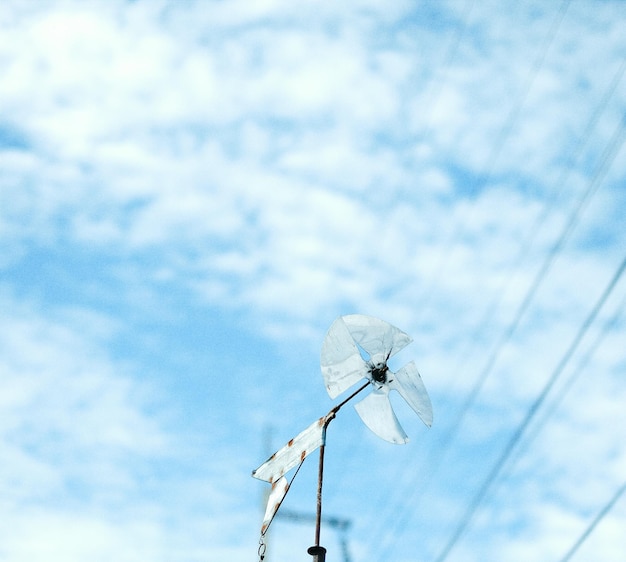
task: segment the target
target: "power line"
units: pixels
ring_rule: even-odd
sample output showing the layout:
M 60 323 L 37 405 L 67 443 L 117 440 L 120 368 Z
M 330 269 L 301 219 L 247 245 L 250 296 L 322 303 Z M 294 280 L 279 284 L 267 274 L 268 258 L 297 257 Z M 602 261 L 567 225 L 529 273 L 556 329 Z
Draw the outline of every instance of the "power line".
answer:
M 515 466 L 550 418 L 557 410 L 559 406 L 582 373 L 584 372 L 598 348 L 604 339 L 617 325 L 620 318 L 623 313 L 626 306 L 626 296 L 617 307 L 612 315 L 604 324 L 596 339 L 592 342 L 584 356 L 580 360 L 576 369 L 572 372 L 567 380 L 562 385 L 559 392 L 552 401 L 549 407 L 544 408 L 544 412 L 542 416 L 534 425 L 532 432 L 528 434 L 525 440 L 518 448 L 515 456 L 508 465 L 508 473 L 510 474 Z
M 474 196 L 478 191 L 480 185 L 485 184 L 492 175 L 497 161 L 520 115 L 528 95 L 543 64 L 556 35 L 569 7 L 571 0 L 563 0 L 552 23 L 541 47 L 522 86 L 521 93 L 517 98 L 516 102 L 510 109 L 508 114 L 493 143 L 492 148 L 485 163 L 482 167 L 483 171 L 477 175 L 469 190 L 469 195 Z M 463 232 L 464 224 L 457 223 L 451 237 L 446 243 L 440 260 L 430 283 L 424 294 L 424 300 L 428 303 L 432 292 L 437 285 L 437 281 L 442 275 L 446 268 Z
M 431 82 L 428 88 L 429 92 L 425 103 L 425 107 L 430 107 L 429 116 L 432 116 L 439 101 L 439 94 L 445 82 L 446 76 L 457 55 L 460 45 L 469 25 L 469 21 L 470 15 L 474 8 L 476 0 L 468 0 L 459 19 L 461 23 L 454 32 L 446 50 L 443 61 L 438 72 L 432 73 L 439 76 L 439 80 Z M 344 479 L 351 471 L 345 470 L 341 474 L 335 485 L 339 489 L 343 484 Z M 349 453 L 346 457 L 353 458 L 353 454 L 359 443 L 358 440 L 353 440 L 351 444 Z M 426 130 L 423 134 L 424 137 L 428 136 L 432 127 L 431 120 L 426 122 Z M 372 505 L 381 505 L 386 492 L 382 490 L 381 495 Z
M 455 434 L 466 414 L 469 407 L 473 404 L 485 381 L 495 365 L 503 347 L 508 343 L 556 258 L 571 235 L 577 224 L 582 213 L 597 190 L 607 170 L 621 146 L 624 127 L 620 124 L 600 159 L 601 162 L 586 191 L 573 211 L 560 237 L 553 246 L 542 266 L 511 324 L 498 343 L 486 364 L 481 377 L 472 390 L 450 431 L 444 438 L 443 446 L 439 450 L 438 464 L 453 440 Z M 570 160 L 576 160 L 609 100 L 613 94 L 623 75 L 626 61 L 623 61 L 592 115 Z M 568 2 L 564 2 L 553 24 L 546 46 L 552 42 L 552 31 L 556 32 L 557 25 L 563 18 Z M 406 513 L 411 507 L 404 497 L 404 516 L 398 517 L 398 512 L 394 512 L 396 528 L 406 522 Z M 379 526 L 380 529 L 387 529 L 385 538 L 389 541 L 379 541 L 382 550 L 395 534 L 385 526 Z M 564 166 L 562 174 L 557 183 L 563 187 L 570 170 L 568 166 Z M 556 204 L 557 197 L 554 197 L 538 222 L 541 224 L 549 213 L 549 208 Z M 538 71 L 546 54 L 542 50 L 533 67 Z M 532 234 L 522 254 L 526 253 L 532 244 L 533 234 Z M 492 314 L 491 310 L 481 325 L 485 325 Z M 517 112 L 512 111 L 510 115 L 515 121 Z M 420 480 L 424 484 L 424 474 L 420 473 Z M 512 128 L 512 121 L 507 125 Z M 496 162 L 494 157 L 491 162 Z M 387 559 L 383 554 L 383 559 Z
M 443 63 L 439 71 L 434 73 L 439 76 L 440 80 L 431 82 L 432 86 L 429 88 L 429 92 L 425 101 L 424 106 L 430 108 L 428 115 L 430 117 L 426 123 L 426 128 L 422 135 L 424 137 L 428 137 L 432 128 L 432 117 L 438 104 L 440 99 L 439 95 L 446 81 L 447 74 L 456 57 L 463 38 L 469 26 L 469 17 L 474 8 L 476 0 L 468 0 L 462 13 L 460 19 L 462 23 L 457 28 L 449 44 L 445 54 Z
M 528 426 L 545 400 L 548 394 L 557 381 L 591 325 L 621 277 L 626 267 L 626 255 L 609 283 L 585 320 L 559 363 L 539 395 L 528 410 L 526 416 L 517 428 L 498 459 L 469 505 L 459 524 L 437 558 L 435 562 L 443 562 L 447 557 L 465 531 L 479 506 L 489 490 L 493 482 L 498 475 Z
M 468 411 L 473 404 L 496 363 L 502 350 L 509 341 L 554 262 L 574 230 L 583 212 L 592 198 L 622 145 L 625 130 L 623 122 L 618 124 L 600 159 L 600 163 L 585 191 L 572 211 L 559 237 L 552 247 L 528 290 L 511 323 L 505 331 L 491 353 L 455 420 L 446 433 L 434 459 L 430 459 L 431 470 L 425 477 L 421 473 L 421 487 L 416 489 L 415 498 L 421 493 L 448 451 L 453 440 Z M 608 101 L 613 94 L 623 75 L 626 67 L 626 59 L 624 59 L 585 129 L 585 137 L 588 137 Z M 412 506 L 404 499 L 405 506 L 400 515 L 396 512 L 395 529 L 406 523 L 407 514 Z M 381 550 L 387 546 L 394 533 L 387 530 L 386 540 L 380 540 Z M 564 186 L 567 174 L 562 174 L 561 180 Z M 575 152 L 580 153 L 580 146 Z M 487 322 L 488 315 L 483 322 Z M 387 559 L 383 554 L 383 560 Z
M 624 139 L 625 132 L 624 123 L 620 121 L 600 160 L 600 164 L 592 179 L 578 204 L 571 214 L 559 238 L 550 250 L 540 269 L 536 275 L 513 319 L 489 357 L 481 373 L 464 404 L 455 423 L 455 428 L 459 427 L 467 412 L 476 399 L 484 384 L 494 367 L 502 351 L 511 338 L 547 274 L 577 225 L 581 215 L 600 186 L 601 182 L 621 147 Z
M 589 525 L 566 554 L 559 562 L 568 562 L 577 551 L 587 538 L 591 534 L 595 528 L 610 511 L 622 495 L 626 490 L 626 480 L 618 489 L 611 499 L 609 501 L 600 511 Z
M 563 0 L 551 25 L 537 56 L 525 81 L 521 93 L 518 97 L 517 101 L 511 109 L 498 135 L 498 139 L 484 167 L 485 171 L 480 177 L 489 177 L 504 145 L 518 119 L 529 92 L 543 64 L 569 6 L 571 0 Z M 429 287 L 424 293 L 424 300 L 428 302 L 433 288 L 436 284 L 436 279 L 440 277 L 445 268 L 453 247 L 457 246 L 462 230 L 462 225 L 457 225 L 453 235 L 446 245 L 446 249 L 442 254 L 443 258 L 437 267 Z M 456 39 L 451 43 L 448 56 L 446 60 L 446 66 L 450 65 L 458 49 L 459 44 L 468 24 L 467 21 L 474 6 L 473 2 L 467 4 L 464 16 L 464 24 L 459 29 Z M 449 435 L 444 436 L 444 443 L 441 449 L 446 450 L 453 437 L 454 431 Z M 466 406 L 464 403 L 461 415 L 458 419 L 457 424 L 461 421 L 465 414 Z M 473 190 L 475 192 L 478 186 L 478 180 L 476 180 Z M 381 548 L 384 548 L 384 541 L 380 541 Z M 373 503 L 380 506 L 381 501 Z M 387 534 L 388 538 L 392 536 L 391 532 Z M 386 502 L 389 506 L 394 502 Z M 532 232 L 536 232 L 533 227 Z

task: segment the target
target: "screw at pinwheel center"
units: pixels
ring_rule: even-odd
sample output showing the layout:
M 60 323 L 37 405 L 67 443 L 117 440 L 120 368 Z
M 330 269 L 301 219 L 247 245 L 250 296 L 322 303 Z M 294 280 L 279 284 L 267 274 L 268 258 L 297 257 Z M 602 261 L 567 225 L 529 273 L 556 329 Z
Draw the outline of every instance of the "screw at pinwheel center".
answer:
M 386 364 L 382 363 L 375 366 L 373 365 L 370 366 L 370 373 L 373 381 L 381 384 L 387 382 L 387 376 L 388 368 Z

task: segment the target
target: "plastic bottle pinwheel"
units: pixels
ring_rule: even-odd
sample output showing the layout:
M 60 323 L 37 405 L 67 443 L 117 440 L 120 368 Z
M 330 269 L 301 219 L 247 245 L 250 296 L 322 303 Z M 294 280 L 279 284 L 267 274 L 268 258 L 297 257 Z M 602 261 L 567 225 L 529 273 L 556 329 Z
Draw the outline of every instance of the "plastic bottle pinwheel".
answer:
M 388 360 L 411 342 L 412 338 L 391 324 L 373 317 L 357 314 L 339 317 L 330 327 L 323 343 L 321 354 L 321 369 L 327 391 L 331 398 L 335 398 L 363 379 L 367 379 L 373 388 L 372 392 L 355 405 L 355 409 L 368 428 L 381 438 L 393 443 L 401 444 L 408 442 L 408 437 L 400 425 L 389 400 L 389 391 L 396 390 L 428 427 L 432 426 L 433 416 L 431 402 L 414 361 L 409 363 L 394 373 L 389 368 L 387 364 Z
M 315 421 L 267 459 L 264 463 L 252 472 L 253 477 L 269 482 L 272 486 L 268 499 L 261 529 L 259 544 L 259 559 L 264 560 L 266 546 L 264 538 L 299 469 L 288 482 L 286 474 L 299 465 L 313 452 L 319 449 L 320 453 L 318 483 L 315 544 L 307 552 L 318 562 L 324 562 L 326 550 L 320 546 L 321 503 L 324 453 L 327 427 L 335 417 L 340 408 L 371 385 L 373 391 L 354 406 L 366 425 L 378 436 L 393 443 L 406 443 L 408 438 L 395 416 L 388 395 L 391 390 L 396 390 L 419 416 L 426 425 L 430 427 L 433 419 L 431 402 L 415 364 L 410 362 L 395 373 L 390 370 L 387 364 L 388 360 L 412 341 L 408 335 L 390 324 L 374 317 L 355 314 L 340 317 L 332 324 L 323 342 L 321 354 L 321 368 L 327 391 L 333 399 L 364 378 L 366 382 L 335 406 L 324 416 Z

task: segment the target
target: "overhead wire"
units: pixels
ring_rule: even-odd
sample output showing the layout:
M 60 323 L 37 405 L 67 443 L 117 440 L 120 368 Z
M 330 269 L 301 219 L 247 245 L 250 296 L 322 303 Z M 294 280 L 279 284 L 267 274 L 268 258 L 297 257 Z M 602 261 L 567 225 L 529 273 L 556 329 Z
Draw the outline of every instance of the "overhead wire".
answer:
M 482 168 L 482 173 L 475 174 L 475 178 L 468 191 L 470 197 L 475 197 L 481 185 L 485 185 L 493 175 L 495 166 L 518 120 L 529 93 L 545 61 L 548 52 L 554 40 L 569 7 L 571 0 L 562 0 L 560 5 L 540 48 L 522 85 L 521 92 L 517 97 L 515 102 L 511 107 L 491 146 L 491 150 Z M 445 242 L 441 257 L 423 297 L 426 302 L 430 302 L 432 293 L 443 275 L 464 231 L 465 223 L 457 222 L 449 239 Z
M 429 108 L 428 117 L 432 116 L 439 104 L 441 91 L 447 80 L 449 70 L 457 56 L 461 44 L 464 36 L 469 26 L 470 16 L 475 6 L 476 0 L 468 0 L 465 5 L 459 19 L 461 23 L 456 29 L 445 53 L 443 61 L 439 70 L 434 73 L 440 78 L 432 82 L 428 92 L 423 106 Z M 422 137 L 428 137 L 432 129 L 432 119 L 428 118 Z
M 528 74 L 523 84 L 521 92 L 511 109 L 497 137 L 498 141 L 494 143 L 493 148 L 484 167 L 484 172 L 478 175 L 482 178 L 488 178 L 492 175 L 495 164 L 503 147 L 520 115 L 522 109 L 535 80 L 543 65 L 551 45 L 564 18 L 571 0 L 563 0 L 560 5 Z M 453 248 L 458 245 L 458 241 L 463 231 L 463 225 L 458 224 L 452 237 L 446 242 L 445 249 L 441 254 L 442 258 L 439 263 L 429 285 L 422 298 L 424 302 L 419 308 L 424 309 L 431 300 L 431 294 L 433 289 L 437 284 L 444 271 Z M 447 65 L 451 65 L 456 55 L 462 39 L 469 24 L 469 16 L 474 7 L 473 0 L 466 5 L 463 23 L 453 41 L 445 60 Z M 393 504 L 388 499 L 383 502 L 383 496 L 373 505 L 389 505 Z M 477 180 L 473 188 L 473 193 L 477 192 L 479 180 Z
M 600 164 L 591 181 L 570 216 L 557 241 L 551 248 L 524 297 L 511 322 L 503 333 L 495 348 L 489 356 L 477 380 L 463 405 L 454 425 L 458 428 L 469 409 L 475 401 L 489 375 L 492 371 L 502 351 L 513 335 L 546 276 L 574 230 L 583 212 L 597 191 L 623 143 L 626 130 L 622 120 L 617 126 L 600 159 Z
M 510 338 L 532 298 L 555 258 L 572 232 L 577 222 L 581 212 L 597 189 L 623 143 L 625 129 L 623 120 L 617 127 L 601 158 L 601 162 L 586 191 L 564 229 L 561 236 L 548 255 L 508 330 L 506 330 L 504 338 L 489 359 L 483 372 L 471 392 L 458 417 L 454 427 L 458 427 L 478 394 L 492 368 L 501 349 Z M 448 544 L 441 555 L 437 558 L 437 562 L 442 562 L 463 532 L 475 510 L 487 491 L 488 486 L 484 485 L 473 500 Z M 513 449 L 508 445 L 501 458 L 503 462 L 507 459 Z M 500 465 L 496 463 L 497 472 L 491 471 L 494 476 L 500 471 Z M 532 415 L 529 420 L 534 416 L 534 411 L 531 407 Z M 486 482 L 491 483 L 489 477 Z M 517 444 L 517 438 L 513 444 Z
M 547 409 L 543 409 L 543 414 L 540 418 L 532 427 L 532 433 L 528 434 L 516 451 L 510 462 L 502 470 L 510 473 L 531 444 L 555 412 L 568 393 L 585 369 L 607 335 L 615 329 L 626 307 L 626 298 L 624 298 L 613 314 L 605 323 L 595 339 L 589 347 L 575 369 L 567 380 L 561 387 L 560 391 Z M 406 502 L 406 508 L 399 516 L 400 520 L 406 516 L 406 512 L 415 504 L 410 500 Z M 423 491 L 432 475 L 432 471 L 423 479 L 419 492 Z M 397 523 L 391 530 L 389 536 L 393 536 L 399 529 Z M 508 474 L 504 474 L 498 479 L 501 485 L 506 479 Z M 389 558 L 384 556 L 379 560 L 383 562 Z M 386 545 L 383 551 L 391 546 Z M 393 549 L 387 551 L 390 555 Z
M 414 491 L 410 497 L 414 498 L 423 492 L 428 482 L 447 453 L 468 411 L 475 401 L 505 346 L 510 340 L 554 262 L 574 230 L 583 212 L 597 190 L 622 145 L 624 136 L 624 125 L 619 123 L 600 158 L 600 163 L 586 189 L 571 212 L 559 237 L 552 246 L 526 293 L 511 322 L 503 333 L 489 355 L 487 360 L 455 419 L 443 436 L 438 448 L 427 462 L 431 469 L 424 479 L 424 474 L 420 473 L 420 487 L 411 487 Z M 626 57 L 622 62 L 604 94 L 592 114 L 585 128 L 581 140 L 575 148 L 574 155 L 570 160 L 571 165 L 577 160 L 585 144 L 621 80 L 626 68 Z M 400 514 L 395 510 L 395 523 L 392 527 L 396 529 L 406 523 L 408 514 L 414 506 L 414 501 L 407 503 L 405 495 Z M 383 553 L 390 544 L 394 535 L 393 531 L 386 531 L 386 540 L 377 541 Z M 565 185 L 571 166 L 564 166 L 564 170 L 559 177 L 558 184 L 559 191 Z M 482 330 L 487 324 L 497 303 L 486 314 L 480 325 Z M 528 252 L 535 235 L 531 234 L 519 259 Z M 544 211 L 539 220 L 543 222 L 550 212 Z M 557 199 L 553 198 L 549 206 L 556 204 Z M 383 555 L 383 561 L 388 559 Z
M 537 276 L 531 289 L 519 310 L 516 319 L 507 331 L 503 340 L 496 348 L 497 352 L 493 353 L 487 367 L 487 373 L 492 369 L 500 350 L 509 339 L 516 328 L 521 317 L 532 300 L 535 292 L 551 266 L 556 256 L 560 252 L 563 245 L 569 237 L 577 222 L 580 215 L 597 189 L 606 170 L 614 158 L 617 151 L 621 145 L 619 141 L 623 133 L 618 129 L 603 155 L 602 163 L 587 190 L 563 231 L 563 234 L 552 249 L 547 260 Z M 583 137 L 587 136 L 595 124 L 599 114 L 612 94 L 621 78 L 624 68 L 623 62 L 603 99 L 597 108 L 596 112 L 591 120 Z M 484 380 L 472 394 L 467 402 L 472 403 Z M 459 424 L 465 414 L 466 407 L 459 418 Z M 380 529 L 386 526 L 379 526 Z
M 619 321 L 623 314 L 626 307 L 626 295 L 616 308 L 614 312 L 606 321 L 591 344 L 570 375 L 562 385 L 552 401 L 543 410 L 543 414 L 539 417 L 518 447 L 515 454 L 503 470 L 505 472 L 500 479 L 502 483 L 510 474 L 549 420 L 556 412 L 574 385 L 587 368 L 593 357 L 604 340 L 610 333 L 616 329 Z
M 588 366 L 591 360 L 606 337 L 615 330 L 626 308 L 626 295 L 616 307 L 612 315 L 606 320 L 594 339 L 578 362 L 576 367 L 559 389 L 552 393 L 555 397 L 541 409 L 542 414 L 537 417 L 534 424 L 528 426 L 532 429 L 527 430 L 525 438 L 521 440 L 515 450 L 503 466 L 492 487 L 491 496 L 495 495 L 498 489 L 507 480 L 530 446 L 547 424 L 574 385 Z
M 596 192 L 610 166 L 621 148 L 626 130 L 622 121 L 617 127 L 613 135 L 602 154 L 600 164 L 588 186 L 570 216 L 558 239 L 551 248 L 526 293 L 511 322 L 504 331 L 497 344 L 490 354 L 480 374 L 455 419 L 449 441 L 453 438 L 470 408 L 474 403 L 481 390 L 492 371 L 502 351 L 512 337 L 543 281 L 577 225 L 583 212 Z
M 505 123 L 500 131 L 489 158 L 485 173 L 480 175 L 489 177 L 500 153 L 516 122 L 530 90 L 545 60 L 548 51 L 565 16 L 571 0 L 563 0 L 546 36 L 543 46 L 539 51 L 529 73 L 517 102 L 511 109 Z M 526 297 L 516 316 L 516 321 L 510 325 L 503 339 L 507 341 L 515 330 L 520 319 L 529 303 L 534 296 L 534 292 L 530 292 Z M 458 245 L 462 228 L 460 224 L 451 243 L 442 254 L 444 260 L 449 259 L 452 248 Z M 493 354 L 488 363 L 487 370 L 491 369 L 497 358 L 497 354 Z M 570 232 L 566 231 L 559 242 L 564 243 Z M 464 417 L 464 404 L 460 419 Z M 570 225 L 574 225 L 576 221 L 570 221 Z M 544 264 L 546 270 L 550 264 Z M 466 402 L 474 402 L 472 398 Z M 498 344 L 497 349 L 503 346 Z M 478 188 L 475 184 L 474 191 Z M 558 252 L 558 248 L 553 249 Z
M 563 356 L 537 397 L 528 409 L 524 419 L 517 427 L 480 487 L 470 502 L 460 521 L 442 550 L 434 562 L 444 562 L 469 525 L 475 513 L 490 489 L 492 484 L 500 472 L 529 425 L 546 399 L 551 390 L 557 382 L 592 324 L 619 281 L 626 268 L 626 255 L 606 287 L 583 322 Z
M 439 99 L 439 94 L 448 72 L 456 57 L 463 38 L 469 26 L 469 21 L 470 15 L 475 6 L 476 0 L 468 0 L 465 5 L 459 19 L 460 23 L 452 35 L 444 54 L 443 61 L 437 74 L 440 79 L 432 82 L 428 89 L 427 99 L 425 106 L 430 108 L 430 114 L 431 116 L 438 103 Z M 343 470 L 335 483 L 337 489 L 340 489 L 345 479 L 351 471 Z M 350 452 L 346 455 L 349 459 L 353 457 L 353 453 L 357 446 L 359 440 L 352 440 Z M 381 496 L 372 505 L 380 505 L 387 502 L 382 501 L 386 491 L 381 491 Z M 424 136 L 426 136 L 432 125 L 428 122 Z
M 559 562 L 567 562 L 571 559 L 600 522 L 605 518 L 626 490 L 626 480 L 617 490 L 609 501 L 603 507 L 596 516 L 590 523 L 585 530 Z

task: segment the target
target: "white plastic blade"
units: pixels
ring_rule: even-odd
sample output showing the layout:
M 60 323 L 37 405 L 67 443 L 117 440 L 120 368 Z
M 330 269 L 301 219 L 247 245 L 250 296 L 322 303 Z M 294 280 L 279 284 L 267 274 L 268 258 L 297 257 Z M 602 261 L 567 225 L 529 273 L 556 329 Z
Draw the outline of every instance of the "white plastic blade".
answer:
M 417 368 L 414 362 L 412 361 L 391 376 L 389 383 L 390 388 L 397 390 L 413 410 L 417 413 L 420 418 L 428 427 L 432 427 L 433 417 L 432 404 Z
M 327 391 L 333 399 L 367 375 L 366 365 L 342 317 L 338 317 L 331 326 L 324 340 L 321 353 L 321 369 Z
M 412 342 L 411 337 L 394 326 L 384 321 L 374 317 L 358 314 L 342 316 L 351 335 L 358 344 L 360 346 L 372 356 L 382 356 L 386 359 L 392 356 Z
M 324 425 L 327 419 L 323 417 L 316 421 L 290 441 L 283 447 L 275 453 L 262 465 L 252 472 L 253 477 L 272 483 L 276 482 L 280 478 L 292 468 L 301 462 L 312 452 L 321 446 L 323 441 Z
M 375 390 L 355 405 L 355 409 L 367 427 L 384 440 L 398 444 L 403 444 L 408 442 L 408 438 L 399 423 L 392 409 L 387 393 Z
M 272 490 L 269 495 L 262 525 L 261 534 L 264 534 L 269 526 L 289 489 L 289 484 L 284 476 L 272 484 Z

